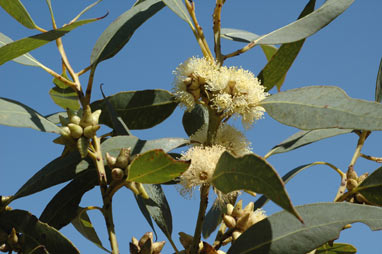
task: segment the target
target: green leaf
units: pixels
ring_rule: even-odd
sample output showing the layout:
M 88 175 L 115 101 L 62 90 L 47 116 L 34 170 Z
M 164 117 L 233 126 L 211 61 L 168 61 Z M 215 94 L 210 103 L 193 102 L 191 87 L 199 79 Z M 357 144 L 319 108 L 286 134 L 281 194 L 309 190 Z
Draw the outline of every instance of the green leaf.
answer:
M 39 67 L 43 65 L 31 55 L 28 53 L 25 54 L 20 56 L 12 60 L 20 64 L 27 65 L 37 67 Z M 13 40 L 7 36 L 2 33 L 0 33 L 0 47 L 1 47 L 12 42 L 13 42 Z
M 87 239 L 92 242 L 97 246 L 105 251 L 109 253 L 111 253 L 110 251 L 103 247 L 102 243 L 97 234 L 93 226 L 87 213 L 87 210 L 83 208 L 78 208 L 77 213 L 78 214 L 71 222 L 78 232 L 79 232 Z
M 375 97 L 375 101 L 377 102 L 381 102 L 382 100 L 382 59 L 381 57 L 380 64 L 378 70 L 378 72 L 376 82 Z
M 176 160 L 162 150 L 157 149 L 140 154 L 129 164 L 128 169 L 128 176 L 127 180 L 134 182 L 152 184 L 158 184 L 167 182 L 174 179 L 179 176 L 185 171 L 187 170 L 190 164 L 190 161 L 182 161 Z
M 127 125 L 129 129 L 145 129 L 150 128 L 160 123 L 172 114 L 177 105 L 172 94 L 165 90 L 158 89 L 156 90 L 149 90 L 137 91 L 121 92 L 111 96 L 108 96 L 107 99 L 117 113 Z M 102 99 L 91 104 L 92 110 L 102 109 L 102 113 L 100 117 L 100 123 L 104 124 L 112 128 L 112 122 L 110 118 L 106 101 Z
M 80 104 L 79 102 L 77 93 L 72 88 L 56 78 L 55 79 L 54 77 L 53 82 L 56 86 L 54 88 L 50 89 L 49 94 L 54 102 L 59 106 L 63 108 L 63 109 L 67 109 L 68 108 L 73 110 L 76 111 L 80 109 Z M 61 75 L 68 79 L 68 77 L 65 73 L 61 74 Z
M 191 136 L 205 124 L 208 124 L 208 110 L 203 106 L 199 104 L 196 104 L 194 108 L 190 111 L 185 111 L 184 115 L 183 116 L 182 121 L 184 129 L 188 136 Z
M 320 247 L 321 248 L 316 249 L 315 254 L 349 254 L 356 253 L 357 251 L 357 249 L 353 246 L 349 244 L 339 243 L 334 243 L 332 246 L 327 243 Z
M 183 20 L 189 24 L 192 28 L 194 27 L 185 5 L 184 4 L 182 0 L 162 0 L 167 6 L 169 8 L 177 15 Z
M 369 101 L 350 98 L 343 90 L 337 87 L 327 86 L 310 86 L 281 92 L 268 97 L 261 102 L 261 106 L 263 106 L 269 115 L 276 120 L 286 125 L 293 126 L 305 130 L 332 128 L 370 130 L 382 130 L 382 105 L 378 103 Z
M 319 164 L 315 163 L 308 163 L 310 164 L 305 164 L 297 167 L 291 170 L 282 177 L 284 184 L 288 183 L 292 178 L 302 171 L 308 168 Z M 254 204 L 254 210 L 255 210 L 264 206 L 269 200 L 265 195 L 263 195 L 259 198 L 258 198 Z
M 249 154 L 242 157 L 236 158 L 227 152 L 224 152 L 220 158 L 216 167 L 212 180 L 212 184 L 218 189 L 224 193 L 228 193 L 237 190 L 248 190 L 264 194 L 279 206 L 301 219 L 297 212 L 294 208 L 286 191 L 283 182 L 277 173 L 273 168 L 266 160 L 259 156 L 254 154 Z
M 88 168 L 90 164 L 87 164 L 87 167 L 79 168 L 78 165 L 81 161 L 81 158 L 78 152 L 73 152 L 63 157 L 59 157 L 49 163 L 41 169 L 26 182 L 17 192 L 12 199 L 16 199 L 33 194 L 58 184 L 68 181 L 72 179 L 78 174 L 82 172 L 87 169 L 94 170 L 94 168 Z
M 268 91 L 276 85 L 280 91 L 280 89 L 288 71 L 296 58 L 305 41 L 305 39 L 294 42 L 283 44 L 272 57 L 258 75 L 258 77 L 264 87 L 266 87 L 266 91 Z M 313 11 L 315 6 L 315 0 L 310 0 L 298 18 L 299 20 Z
M 140 196 L 135 195 L 138 205 L 146 219 L 154 231 L 155 232 L 151 219 L 152 217 L 158 226 L 167 237 L 167 238 L 171 239 L 172 229 L 172 216 L 170 208 L 164 193 L 160 185 L 154 184 L 155 185 L 149 184 L 144 184 L 144 187 L 147 193 L 150 198 L 149 199 L 145 199 Z
M 354 130 L 350 129 L 342 129 L 332 128 L 330 129 L 320 129 L 308 131 L 300 131 L 294 134 L 279 144 L 272 148 L 270 152 L 269 151 L 267 155 L 268 157 L 275 154 L 288 152 L 306 145 L 328 138 L 343 134 L 351 133 Z
M 202 232 L 203 238 L 207 239 L 215 230 L 220 223 L 221 223 L 224 212 L 222 206 L 218 204 L 219 200 L 215 198 L 215 200 L 209 211 L 207 212 L 203 225 Z
M 77 210 L 83 195 L 88 191 L 98 184 L 98 178 L 97 173 L 94 169 L 90 171 L 85 171 L 84 173 L 77 176 L 68 184 L 58 192 L 56 194 L 48 204 L 45 208 L 40 217 L 40 221 L 47 223 L 58 230 L 70 223 L 77 215 Z
M 370 202 L 377 205 L 382 205 L 382 194 L 381 196 L 382 190 L 382 167 L 381 167 L 376 170 L 370 175 L 359 185 L 354 189 L 355 192 L 359 192 L 360 193 Z
M 53 30 L 47 31 L 49 32 L 42 33 L 15 41 L 7 44 L 1 47 L 0 48 L 0 65 L 1 65 L 7 62 L 23 55 L 26 53 L 38 48 L 46 44 L 63 36 L 67 33 L 76 28 L 82 25 L 96 21 L 98 18 L 94 19 L 90 19 L 86 20 L 78 21 L 59 29 Z
M 5 211 L 2 212 L 0 218 L 0 228 L 9 232 L 14 227 L 18 233 L 19 232 L 35 243 L 35 247 L 40 245 L 44 247 L 49 253 L 55 253 L 76 254 L 80 253 L 78 249 L 64 236 L 58 231 L 52 227 L 47 224 L 40 221 L 33 215 L 26 211 L 15 209 L 17 210 Z
M 327 242 L 338 238 L 345 225 L 357 222 L 361 222 L 369 226 L 371 230 L 382 230 L 382 208 L 348 203 L 319 203 L 295 207 L 304 220 L 304 224 L 302 224 L 287 212 L 283 211 L 272 215 L 255 224 L 242 234 L 232 245 L 227 254 L 235 254 L 270 253 L 277 254 L 281 253 L 296 254 L 306 253 L 321 246 Z
M 98 39 L 95 45 L 91 54 L 91 64 L 95 66 L 100 62 L 107 59 L 112 57 L 120 51 L 123 47 L 130 39 L 136 30 L 146 21 L 166 5 L 160 0 L 146 0 L 134 6 L 130 9 L 117 18 L 114 22 L 110 24 Z
M 221 28 L 221 37 L 225 39 L 236 41 L 240 42 L 249 43 L 256 40 L 256 39 L 260 38 L 260 36 L 256 34 L 243 30 L 239 29 L 227 28 Z
M 262 36 L 254 41 L 255 44 L 281 44 L 288 43 L 300 40 L 308 37 L 312 35 L 327 25 L 348 8 L 355 0 L 327 0 L 322 6 L 313 12 L 306 16 L 298 20 L 287 25 L 272 32 Z
M 5 0 L 0 0 L 0 5 L 4 10 L 21 24 L 26 27 L 30 29 L 34 29 L 37 27 L 36 26 L 30 15 L 22 3 L 18 0 L 11 0 L 13 1 Z
M 44 132 L 60 133 L 59 127 L 54 124 L 29 107 L 19 102 L 13 100 L 0 97 L 0 124 L 3 125 L 17 127 L 21 127 L 30 128 Z

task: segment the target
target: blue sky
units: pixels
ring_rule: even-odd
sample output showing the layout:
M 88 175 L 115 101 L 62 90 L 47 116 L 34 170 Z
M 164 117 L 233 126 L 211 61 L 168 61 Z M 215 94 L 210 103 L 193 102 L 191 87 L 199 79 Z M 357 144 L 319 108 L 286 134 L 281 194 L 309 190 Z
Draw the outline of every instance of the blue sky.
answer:
M 374 101 L 375 80 L 381 55 L 380 12 L 382 8 L 382 2 L 377 0 L 365 1 L 357 1 L 343 14 L 322 30 L 308 39 L 288 74 L 282 90 L 311 85 L 332 85 L 342 87 L 350 97 Z M 166 7 L 141 27 L 117 56 L 100 64 L 95 75 L 95 84 L 105 83 L 104 92 L 109 95 L 122 91 L 159 88 L 171 91 L 173 78 L 172 72 L 178 64 L 192 56 L 201 56 L 201 52 L 187 24 Z M 22 184 L 47 163 L 60 155 L 62 147 L 50 142 L 57 136 L 28 129 L 0 126 L 0 157 L 2 162 L 0 168 L 0 195 L 14 194 Z M 259 34 L 264 34 L 294 21 L 307 1 L 275 1 L 232 0 L 225 3 L 222 15 L 222 27 L 243 29 Z M 26 104 L 42 114 L 49 114 L 61 110 L 51 100 L 48 93 L 52 85 L 50 76 L 40 69 L 9 62 L 0 67 L 1 97 L 11 98 Z M 272 156 L 269 161 L 281 175 L 298 166 L 316 161 L 328 161 L 345 171 L 355 149 L 357 138 L 355 134 L 346 134 L 310 145 L 288 153 Z M 63 38 L 65 48 L 74 69 L 78 71 L 89 64 L 91 51 L 97 38 L 108 25 L 134 3 L 130 0 L 116 0 L 102 2 L 86 14 L 86 18 L 103 16 L 109 10 L 109 14 L 105 19 L 78 28 Z M 339 183 L 339 177 L 327 167 L 316 166 L 303 172 L 286 185 L 294 205 L 334 200 Z M 140 214 L 133 197 L 127 190 L 121 190 L 115 197 L 114 206 L 117 235 L 122 253 L 128 253 L 128 243 L 132 236 L 139 237 L 151 229 Z M 265 115 L 264 119 L 260 120 L 250 129 L 245 132 L 256 154 L 265 155 L 272 147 L 296 132 L 295 128 L 284 126 Z M 174 186 L 164 187 L 172 210 L 174 228 L 172 237 L 176 240 L 178 231 L 192 234 L 197 213 L 199 192 L 195 191 L 194 196 L 189 199 L 182 198 Z M 360 253 L 378 253 L 381 232 L 371 232 L 365 225 L 354 224 L 352 229 L 342 232 L 339 241 L 354 244 Z M 132 132 L 143 140 L 165 137 L 187 137 L 181 125 L 182 110 L 178 108 L 169 119 L 150 130 Z M 29 210 L 38 216 L 55 193 L 65 185 L 61 185 L 14 202 L 11 207 Z M 68 1 L 52 1 L 58 25 L 62 25 L 70 20 L 92 1 Z M 257 74 L 267 61 L 259 48 L 255 48 L 243 55 L 229 60 L 224 64 L 241 66 Z M 38 33 L 21 26 L 0 9 L 0 31 L 15 40 Z M 197 15 L 212 49 L 213 45 L 211 17 L 215 1 L 196 1 Z M 30 53 L 42 63 L 59 72 L 61 63 L 54 42 L 46 46 Z M 50 29 L 49 11 L 44 1 L 23 1 L 38 25 Z M 62 230 L 83 253 L 102 253 L 102 251 L 86 240 L 69 225 Z M 363 152 L 375 156 L 380 156 L 381 133 L 373 132 L 366 143 Z M 94 212 L 90 215 L 104 244 L 108 248 L 105 226 L 100 214 Z M 95 188 L 84 196 L 81 205 L 101 205 L 99 188 Z M 355 167 L 359 174 L 377 169 L 380 165 L 360 159 Z M 223 52 L 228 53 L 245 45 L 235 42 L 223 41 Z M 269 215 L 280 210 L 276 205 L 269 203 L 264 208 Z M 97 85 L 94 90 L 93 100 L 101 98 Z M 167 242 L 163 253 L 171 253 L 172 249 Z M 231 121 L 233 125 L 240 127 L 240 121 Z M 245 203 L 254 198 L 244 195 Z M 159 239 L 164 241 L 164 237 L 160 232 Z M 86 76 L 81 82 L 86 85 Z M 324 1 L 317 1 L 320 6 Z

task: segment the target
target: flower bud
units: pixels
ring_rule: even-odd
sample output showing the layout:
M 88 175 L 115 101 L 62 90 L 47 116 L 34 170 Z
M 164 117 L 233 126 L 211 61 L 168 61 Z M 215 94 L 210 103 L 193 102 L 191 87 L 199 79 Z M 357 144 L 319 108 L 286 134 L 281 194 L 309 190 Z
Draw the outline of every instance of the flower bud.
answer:
M 111 169 L 115 167 L 116 159 L 116 158 L 112 156 L 111 156 L 107 151 L 105 155 L 106 159 L 108 165 Z
M 99 109 L 97 110 L 92 113 L 92 117 L 93 125 L 98 125 L 99 121 L 99 117 L 100 117 L 102 111 L 100 110 L 102 109 Z
M 83 109 L 83 113 L 81 118 L 80 125 L 85 128 L 85 127 L 93 125 L 93 117 L 92 115 L 90 106 L 88 105 Z
M 144 234 L 141 238 L 138 243 L 139 247 L 141 247 L 142 248 L 147 241 L 151 241 L 152 243 L 153 238 L 153 234 L 152 232 L 148 232 Z
M 152 246 L 153 248 L 153 254 L 160 254 L 160 252 L 163 248 L 165 244 L 165 241 L 160 241 L 162 242 L 154 242 Z
M 232 215 L 232 214 L 234 207 L 231 203 L 228 203 L 227 205 L 227 209 L 226 214 L 228 215 Z
M 226 214 L 223 216 L 223 220 L 225 224 L 228 228 L 235 228 L 236 226 L 236 220 L 231 216 Z
M 71 136 L 75 139 L 76 139 L 80 138 L 83 134 L 83 128 L 79 125 L 71 123 L 69 123 L 68 126 L 70 130 Z
M 81 120 L 81 118 L 79 116 L 75 115 L 74 115 L 70 117 L 70 123 L 76 124 L 79 125 Z
M 71 137 L 71 132 L 69 127 L 65 126 L 61 127 L 60 128 L 60 134 L 64 137 Z
M 239 217 L 236 224 L 236 228 L 240 229 L 242 232 L 248 228 L 250 226 L 248 222 L 249 222 L 250 215 L 251 213 L 249 212 L 244 213 L 241 217 Z
M 96 132 L 100 129 L 100 125 L 95 125 L 91 126 L 88 126 L 84 128 L 83 133 L 84 131 L 84 136 L 88 138 L 93 138 L 96 134 Z
M 236 218 L 240 217 L 243 213 L 242 208 L 242 200 L 238 201 L 234 208 L 232 212 L 232 216 Z
M 357 174 L 354 170 L 352 166 L 350 167 L 349 168 L 347 172 L 347 176 L 348 180 L 350 179 L 354 179 L 354 180 L 358 179 L 358 175 Z
M 122 148 L 117 158 L 115 166 L 120 168 L 122 169 L 126 169 L 129 163 L 130 156 L 131 150 L 130 148 Z
M 245 212 L 253 212 L 254 210 L 254 202 L 249 202 L 245 208 L 242 210 Z
M 12 228 L 11 232 L 8 236 L 7 243 L 11 246 L 13 246 L 17 244 L 18 242 L 18 238 L 17 233 L 15 229 L 16 228 Z
M 122 169 L 118 168 L 113 168 L 112 171 L 112 179 L 116 181 L 122 180 L 124 176 L 124 171 Z
M 77 141 L 77 148 L 81 156 L 81 158 L 85 158 L 87 156 L 88 152 L 88 147 L 90 142 L 88 138 L 81 136 L 83 137 L 80 137 Z
M 236 232 L 235 230 L 232 234 L 232 237 L 233 241 L 237 240 L 240 236 L 242 233 L 236 230 Z

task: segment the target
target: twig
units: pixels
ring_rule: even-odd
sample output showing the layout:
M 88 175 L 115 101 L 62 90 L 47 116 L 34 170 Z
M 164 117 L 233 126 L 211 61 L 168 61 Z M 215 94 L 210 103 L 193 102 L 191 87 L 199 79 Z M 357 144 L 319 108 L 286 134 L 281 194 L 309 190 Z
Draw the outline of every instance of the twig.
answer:
M 223 60 L 221 52 L 221 13 L 222 7 L 224 3 L 224 1 L 222 0 L 216 0 L 216 4 L 215 9 L 213 15 L 213 21 L 214 41 L 214 49 L 216 58 L 218 62 L 219 62 L 221 66 L 223 62 Z
M 208 197 L 210 185 L 206 184 L 208 185 L 202 185 L 200 191 L 200 204 L 197 222 L 193 238 L 193 241 L 190 250 L 190 254 L 197 254 L 199 249 L 199 244 L 201 237 L 202 227 L 205 217 L 205 213 L 207 208 L 208 202 Z
M 87 72 L 88 71 L 92 68 L 92 65 L 89 65 L 89 66 L 85 68 L 78 72 L 77 73 L 78 76 L 80 76 Z
M 226 55 L 223 56 L 223 61 L 229 58 L 240 55 L 240 54 L 244 53 L 252 48 L 256 45 L 255 41 L 253 41 L 249 43 L 244 47 L 243 48 Z
M 382 163 L 382 157 L 376 157 L 368 155 L 366 155 L 362 153 L 360 153 L 360 157 L 362 157 L 368 160 L 370 160 L 378 163 Z

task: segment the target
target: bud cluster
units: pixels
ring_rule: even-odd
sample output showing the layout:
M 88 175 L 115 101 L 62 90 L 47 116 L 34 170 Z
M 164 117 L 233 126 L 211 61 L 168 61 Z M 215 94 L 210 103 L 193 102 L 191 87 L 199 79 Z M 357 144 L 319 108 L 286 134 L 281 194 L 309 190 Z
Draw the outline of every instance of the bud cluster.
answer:
M 106 158 L 107 164 L 111 170 L 112 180 L 115 181 L 125 181 L 124 185 L 132 191 L 136 195 L 140 195 L 147 200 L 149 197 L 142 183 L 133 182 L 125 180 L 128 174 L 128 167 L 132 160 L 133 160 L 134 156 L 131 156 L 131 148 L 122 148 L 118 156 L 116 157 L 111 156 L 108 152 L 105 156 Z
M 23 236 L 17 233 L 14 227 L 9 234 L 0 228 L 0 251 L 2 252 L 6 252 L 11 253 L 12 251 L 19 252 L 22 250 L 23 238 Z
M 365 173 L 358 177 L 357 173 L 355 172 L 353 168 L 349 168 L 348 172 L 347 173 L 347 179 L 346 186 L 349 191 L 351 191 L 356 188 L 360 184 L 368 177 L 368 173 Z M 361 194 L 360 193 L 356 193 L 356 194 L 349 198 L 348 201 L 354 203 L 359 203 L 363 204 L 364 203 L 368 204 L 369 203 L 367 199 Z
M 225 226 L 230 230 L 226 232 L 232 232 L 230 236 L 225 239 L 222 244 L 225 245 L 231 242 L 236 240 L 241 234 L 254 224 L 266 217 L 264 213 L 261 209 L 254 210 L 254 203 L 250 202 L 246 207 L 242 208 L 242 200 L 240 200 L 234 207 L 231 203 L 227 204 L 227 210 L 223 217 L 223 221 Z
M 101 110 L 97 110 L 92 113 L 89 105 L 84 110 L 81 116 L 71 110 L 67 110 L 68 117 L 66 118 L 60 115 L 59 117 L 61 125 L 61 136 L 55 139 L 53 142 L 59 144 L 65 145 L 69 151 L 77 149 L 80 153 L 82 158 L 86 157 L 88 152 L 88 148 L 91 138 L 95 137 L 97 130 L 101 127 L 98 123 L 101 112 Z
M 179 239 L 181 243 L 184 248 L 184 250 L 180 251 L 181 254 L 185 254 L 189 253 L 193 242 L 193 237 L 183 232 L 179 232 Z M 221 254 L 226 254 L 224 251 L 220 250 L 216 250 L 206 242 L 200 241 L 199 244 L 199 248 L 198 253 L 202 253 Z
M 132 237 L 132 241 L 130 243 L 130 254 L 160 254 L 160 252 L 163 248 L 165 243 L 165 241 L 158 242 L 154 242 L 153 239 L 153 234 L 152 232 L 148 232 L 143 235 L 139 241 L 134 237 Z

